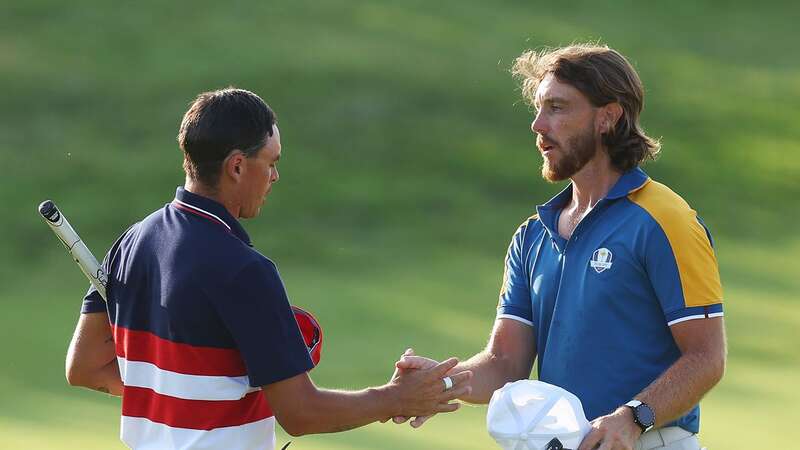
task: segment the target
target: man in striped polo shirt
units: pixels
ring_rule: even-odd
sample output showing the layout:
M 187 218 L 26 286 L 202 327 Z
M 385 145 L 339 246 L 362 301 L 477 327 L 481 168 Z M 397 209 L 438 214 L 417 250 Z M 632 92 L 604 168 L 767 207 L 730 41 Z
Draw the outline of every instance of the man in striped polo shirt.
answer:
M 458 405 L 449 401 L 469 392 L 470 371 L 444 377 L 457 364 L 454 358 L 428 371 L 406 373 L 379 387 L 350 392 L 318 389 L 306 374 L 313 366 L 275 264 L 256 250 L 238 219 L 256 217 L 278 176 L 277 164 L 281 152 L 280 137 L 273 112 L 255 93 L 231 88 L 199 95 L 184 116 L 178 139 L 184 153 L 185 185 L 178 188 L 174 200 L 129 228 L 112 246 L 102 264 L 109 277 L 106 304 L 94 288 L 88 291 L 67 357 L 67 379 L 72 384 L 122 396 L 121 440 L 133 449 L 273 449 L 275 419 L 292 435 L 346 430 L 399 414 L 410 415 L 454 411 Z

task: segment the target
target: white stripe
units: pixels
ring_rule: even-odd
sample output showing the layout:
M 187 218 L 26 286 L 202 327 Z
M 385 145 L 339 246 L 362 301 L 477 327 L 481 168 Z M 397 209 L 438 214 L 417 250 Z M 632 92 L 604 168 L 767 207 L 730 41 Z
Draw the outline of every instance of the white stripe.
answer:
M 716 313 L 711 313 L 706 316 L 705 314 L 687 316 L 681 318 L 675 319 L 667 323 L 668 326 L 672 326 L 672 325 L 686 321 L 700 319 L 717 317 L 721 317 L 725 314 L 722 312 Z
M 186 203 L 181 201 L 176 198 L 174 201 L 181 205 L 192 209 L 201 212 L 217 219 L 218 220 L 225 226 L 230 230 L 231 230 L 231 228 L 226 222 L 216 215 L 207 211 L 192 205 Z
M 210 450 L 215 449 L 238 450 L 275 450 L 275 419 L 272 417 L 240 426 L 217 428 L 209 431 L 172 427 L 151 421 L 145 418 L 121 416 L 121 440 L 132 449 L 137 450 Z
M 496 319 L 500 319 L 503 318 L 515 320 L 523 323 L 530 326 L 533 326 L 533 322 L 515 315 L 507 314 L 498 314 L 496 318 Z
M 193 375 L 183 374 L 162 369 L 151 363 L 136 361 L 129 361 L 122 357 L 118 357 L 121 378 L 126 386 L 140 387 L 151 389 L 160 394 L 191 400 L 237 400 L 254 391 L 260 390 L 260 387 L 250 387 L 248 376 L 233 377 Z

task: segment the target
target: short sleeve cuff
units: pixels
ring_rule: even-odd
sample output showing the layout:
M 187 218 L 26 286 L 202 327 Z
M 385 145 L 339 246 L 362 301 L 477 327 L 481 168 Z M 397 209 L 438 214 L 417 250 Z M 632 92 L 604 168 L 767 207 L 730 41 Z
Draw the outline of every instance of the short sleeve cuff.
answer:
M 667 325 L 671 326 L 681 322 L 691 320 L 717 317 L 721 317 L 724 315 L 722 302 L 710 305 L 684 308 L 671 312 L 666 315 Z
M 89 291 L 84 298 L 81 310 L 82 314 L 94 313 L 103 312 L 107 312 L 107 308 L 106 303 L 102 298 L 100 294 L 94 289 L 91 287 Z
M 265 371 L 260 371 L 255 374 L 249 375 L 249 382 L 252 387 L 257 387 L 272 384 L 295 376 L 309 371 L 314 368 L 313 362 L 307 354 L 305 358 L 301 357 L 295 362 L 294 367 L 288 367 L 284 366 L 284 369 L 279 372 L 273 371 L 269 372 Z
M 506 318 L 519 321 L 533 327 L 533 319 L 531 310 L 513 306 L 505 305 L 497 308 L 497 319 Z

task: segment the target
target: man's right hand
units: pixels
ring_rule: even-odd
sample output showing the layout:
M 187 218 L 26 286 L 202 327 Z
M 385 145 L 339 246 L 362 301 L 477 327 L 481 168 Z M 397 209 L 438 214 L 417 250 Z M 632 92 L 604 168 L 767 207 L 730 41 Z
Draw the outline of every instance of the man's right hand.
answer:
M 396 367 L 392 380 L 396 378 L 402 373 L 414 370 L 425 369 L 429 369 L 439 364 L 439 362 L 426 357 L 415 355 L 413 348 L 408 348 L 394 366 Z M 436 414 L 421 416 L 414 417 L 410 424 L 414 428 L 419 428 L 429 419 Z M 397 424 L 403 424 L 412 418 L 408 416 L 396 416 L 391 419 Z M 447 375 L 451 375 L 455 369 L 451 369 Z
M 413 370 L 397 370 L 387 387 L 396 397 L 399 404 L 399 411 L 397 416 L 414 417 L 422 417 L 441 412 L 452 412 L 459 408 L 459 403 L 449 403 L 455 399 L 471 393 L 470 381 L 472 377 L 472 371 L 465 371 L 448 375 L 454 384 L 451 389 L 445 390 L 445 383 L 443 379 L 458 363 L 457 358 L 451 358 L 441 363 L 425 364 L 429 367 Z

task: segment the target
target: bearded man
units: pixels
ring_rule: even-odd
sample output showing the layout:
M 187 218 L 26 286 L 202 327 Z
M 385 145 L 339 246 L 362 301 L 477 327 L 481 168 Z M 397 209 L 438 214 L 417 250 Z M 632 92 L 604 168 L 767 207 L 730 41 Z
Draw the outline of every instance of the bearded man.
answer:
M 486 404 L 494 391 L 508 382 L 529 378 L 534 360 L 538 361 L 538 379 L 565 388 L 578 396 L 593 427 L 578 450 L 654 449 L 699 449 L 699 400 L 722 378 L 726 359 L 721 286 L 711 235 L 699 217 L 679 195 L 651 178 L 639 167 L 642 162 L 655 157 L 661 145 L 645 134 L 638 121 L 643 105 L 643 86 L 637 73 L 623 55 L 605 46 L 575 45 L 554 50 L 524 53 L 515 62 L 513 73 L 522 80 L 522 93 L 537 111 L 531 126 L 543 159 L 542 176 L 550 182 L 571 180 L 564 190 L 543 205 L 515 231 L 508 250 L 496 319 L 487 347 L 455 369 L 473 371 L 472 393 L 461 399 Z M 408 354 L 397 366 L 404 370 L 431 367 L 432 360 Z M 420 426 L 427 417 L 417 417 L 411 425 Z

